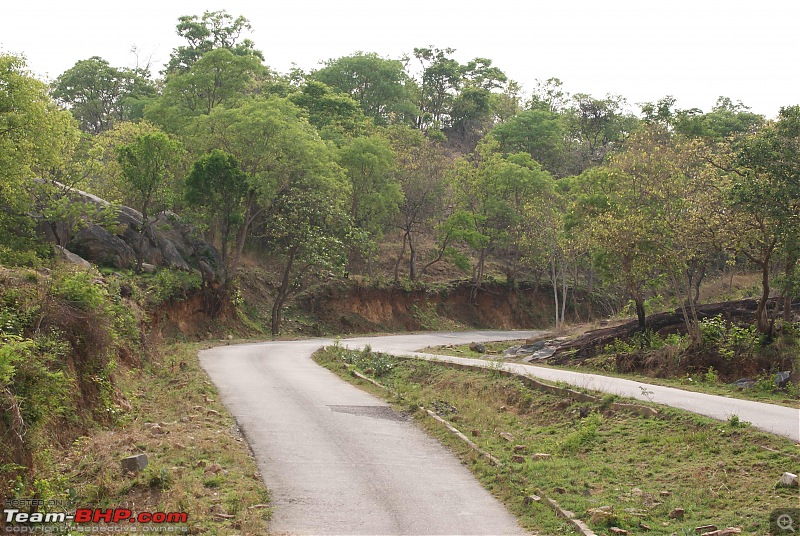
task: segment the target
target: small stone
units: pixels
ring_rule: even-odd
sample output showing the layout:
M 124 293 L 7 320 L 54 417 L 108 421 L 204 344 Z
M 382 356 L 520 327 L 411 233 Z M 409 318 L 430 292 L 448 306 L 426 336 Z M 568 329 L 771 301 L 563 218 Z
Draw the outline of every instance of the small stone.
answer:
M 137 455 L 127 457 L 122 459 L 121 464 L 123 472 L 127 471 L 130 472 L 137 472 L 144 469 L 148 464 L 148 459 L 146 454 L 142 453 Z
M 510 442 L 514 441 L 514 437 L 513 434 L 507 432 L 503 432 L 499 434 L 501 438 L 505 439 L 506 441 Z
M 613 512 L 613 508 L 610 506 L 602 506 L 602 507 L 590 509 L 586 512 L 590 517 L 589 522 L 593 524 L 612 524 L 617 522 L 617 516 Z
M 511 458 L 512 463 L 516 463 L 520 464 L 525 462 L 525 457 L 520 455 L 513 455 Z
M 643 495 L 644 495 L 644 493 L 641 489 L 637 488 L 633 488 L 631 493 L 635 496 L 639 497 Z
M 537 460 L 545 460 L 549 459 L 553 456 L 552 455 L 544 453 L 536 453 L 531 456 L 532 459 Z
M 662 491 L 659 493 L 661 497 L 668 497 L 672 495 L 672 492 L 668 491 Z
M 206 415 L 209 416 L 220 416 L 220 414 L 218 411 L 211 409 L 210 409 L 206 411 Z
M 515 445 L 513 448 L 513 452 L 516 453 L 524 453 L 527 451 L 527 447 L 524 445 Z
M 554 487 L 554 492 L 561 494 L 565 494 L 566 492 L 565 488 L 557 487 L 555 489 Z
M 638 526 L 639 526 L 639 528 L 645 531 L 650 531 L 651 529 L 652 528 L 648 525 L 642 522 L 640 522 Z
M 529 505 L 533 503 L 534 502 L 540 502 L 541 500 L 540 496 L 535 495 L 531 495 L 526 497 L 523 499 L 523 505 Z
M 472 437 L 480 437 L 481 435 L 481 434 L 480 430 L 472 430 L 471 433 Z
M 781 477 L 778 484 L 782 487 L 798 487 L 798 475 L 788 472 L 784 472 Z
M 626 530 L 616 527 L 611 527 L 609 530 L 610 533 L 622 536 L 625 536 L 629 534 Z
M 222 468 L 220 464 L 216 463 L 212 463 L 214 464 L 209 465 L 205 471 L 203 473 L 210 474 L 208 473 L 217 474 L 221 472 L 222 472 Z
M 672 519 L 683 519 L 683 518 L 685 511 L 683 508 L 675 508 L 670 512 L 668 516 Z
M 151 427 L 151 433 L 155 435 L 158 435 L 166 433 L 164 429 L 158 424 L 156 424 Z
M 694 529 L 696 533 L 701 534 L 713 531 L 715 531 L 719 528 L 715 525 L 711 524 L 710 525 L 706 525 L 697 527 Z
M 485 353 L 486 352 L 486 348 L 484 344 L 475 342 L 471 342 L 469 346 L 469 349 L 475 352 L 481 353 Z

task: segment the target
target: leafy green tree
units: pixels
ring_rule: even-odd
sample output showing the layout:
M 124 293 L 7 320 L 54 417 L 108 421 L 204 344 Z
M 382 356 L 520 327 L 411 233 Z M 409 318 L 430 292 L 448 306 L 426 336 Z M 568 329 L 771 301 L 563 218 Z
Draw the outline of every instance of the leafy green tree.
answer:
M 457 162 L 453 182 L 453 188 L 456 199 L 456 208 L 448 223 L 448 229 L 454 236 L 469 246 L 476 254 L 477 260 L 473 267 L 473 282 L 477 287 L 481 285 L 485 276 L 486 262 L 490 254 L 497 253 L 505 263 L 508 275 L 513 280 L 521 253 L 518 246 L 523 220 L 525 202 L 532 196 L 541 195 L 551 187 L 550 175 L 526 153 L 502 154 L 498 152 L 496 142 L 489 141 L 479 146 L 470 160 L 464 159 Z
M 141 272 L 144 250 L 144 240 L 154 221 L 150 216 L 156 216 L 168 207 L 171 201 L 171 183 L 175 169 L 179 166 L 182 150 L 181 145 L 162 132 L 154 132 L 137 136 L 130 144 L 117 146 L 118 161 L 131 196 L 136 202 L 135 207 L 142 213 L 142 223 L 139 230 L 139 243 L 136 249 L 137 256 L 136 273 Z
M 88 143 L 88 147 L 80 162 L 80 170 L 82 179 L 77 186 L 112 203 L 131 205 L 135 203 L 134 199 L 128 197 L 129 192 L 124 180 L 121 167 L 118 161 L 116 147 L 132 143 L 137 136 L 158 131 L 159 129 L 148 121 L 140 121 L 136 122 L 125 121 L 114 124 L 112 128 L 92 137 Z
M 561 117 L 557 114 L 548 110 L 536 109 L 530 109 L 519 113 L 504 123 L 496 126 L 491 132 L 491 136 L 499 142 L 502 151 L 506 153 L 525 152 L 538 162 L 548 171 L 557 176 L 563 176 L 565 167 L 564 140 L 566 133 Z
M 233 265 L 230 256 L 231 248 L 231 241 L 235 241 L 236 233 L 243 222 L 245 214 L 245 201 L 249 188 L 245 174 L 240 171 L 237 162 L 233 156 L 217 148 L 199 158 L 194 164 L 186 180 L 185 195 L 189 204 L 200 208 L 205 219 L 211 226 L 219 240 L 224 272 L 223 282 L 227 282 Z
M 117 122 L 141 118 L 142 104 L 156 97 L 156 88 L 144 69 L 129 69 L 112 67 L 107 61 L 97 56 L 88 59 L 80 61 L 59 76 L 53 84 L 53 96 L 58 102 L 67 107 L 78 121 L 82 130 L 92 134 L 98 134 L 109 129 Z
M 302 291 L 314 274 L 323 271 L 340 273 L 346 258 L 345 238 L 349 231 L 349 220 L 343 206 L 343 200 L 339 194 L 342 190 L 333 180 L 317 177 L 306 177 L 278 191 L 265 216 L 263 230 L 267 252 L 273 260 L 277 261 L 279 268 L 279 279 L 276 285 L 276 294 L 271 316 L 271 331 L 274 336 L 279 335 L 281 329 L 283 309 L 288 299 Z
M 572 105 L 565 113 L 569 130 L 567 136 L 578 141 L 573 148 L 574 153 L 572 157 L 574 161 L 572 173 L 579 173 L 591 165 L 596 165 L 601 163 L 613 145 L 624 140 L 638 125 L 638 120 L 632 115 L 627 113 L 622 109 L 626 101 L 621 96 L 609 95 L 602 99 L 598 99 L 586 94 L 580 93 L 572 96 Z
M 165 70 L 165 74 L 170 75 L 181 73 L 187 73 L 202 56 L 213 50 L 222 48 L 230 51 L 237 56 L 251 56 L 256 58 L 259 63 L 264 60 L 263 55 L 260 51 L 256 50 L 253 41 L 247 38 L 241 39 L 243 33 L 252 29 L 248 20 L 242 16 L 234 17 L 223 11 L 205 11 L 202 16 L 181 16 L 176 28 L 178 35 L 187 40 L 188 44 L 174 49 Z
M 763 333 L 769 333 L 771 328 L 766 309 L 766 304 L 770 294 L 771 268 L 776 255 L 781 254 L 784 264 L 784 294 L 790 303 L 791 289 L 800 252 L 797 236 L 800 225 L 800 131 L 800 105 L 781 108 L 778 119 L 768 123 L 757 132 L 746 137 L 735 150 L 731 178 L 730 201 L 732 208 L 743 224 L 737 235 L 736 248 L 761 269 L 762 277 L 762 295 L 756 312 L 759 330 Z M 785 307 L 784 315 L 789 308 Z
M 181 132 L 190 127 L 192 120 L 198 116 L 210 114 L 213 109 L 227 102 L 233 102 L 255 91 L 256 75 L 264 69 L 256 55 L 237 55 L 227 48 L 217 48 L 203 54 L 186 72 L 178 72 L 168 77 L 161 99 L 146 108 L 145 115 L 150 121 L 172 132 Z
M 285 98 L 272 97 L 264 99 L 253 99 L 241 102 L 235 107 L 219 106 L 207 116 L 200 117 L 194 124 L 193 130 L 196 134 L 195 145 L 210 151 L 216 148 L 223 150 L 235 158 L 239 168 L 246 176 L 248 190 L 243 202 L 244 215 L 236 234 L 236 246 L 231 253 L 230 273 L 235 275 L 248 237 L 255 225 L 269 210 L 278 193 L 305 177 L 325 177 L 331 180 L 341 177 L 342 171 L 335 162 L 332 150 L 319 136 L 313 127 L 305 120 L 303 110 Z M 339 185 L 343 192 L 347 191 L 346 185 Z
M 388 131 L 395 156 L 395 173 L 403 194 L 396 218 L 396 226 L 400 229 L 403 239 L 400 253 L 395 264 L 394 280 L 399 280 L 399 268 L 405 256 L 407 247 L 409 254 L 408 261 L 409 279 L 414 280 L 435 262 L 441 260 L 446 252 L 449 239 L 442 239 L 443 248 L 419 271 L 421 237 L 425 234 L 433 236 L 436 223 L 443 223 L 448 216 L 447 209 L 449 195 L 446 180 L 450 167 L 450 162 L 440 145 L 424 136 L 420 131 L 406 127 L 399 127 Z
M 456 50 L 451 48 L 440 49 L 432 46 L 427 48 L 415 48 L 413 53 L 421 65 L 422 70 L 419 88 L 418 108 L 420 113 L 416 121 L 417 128 L 426 131 L 430 129 L 440 129 L 450 125 L 451 119 L 450 114 L 454 100 L 462 84 L 462 68 L 461 63 L 450 57 Z
M 336 91 L 321 82 L 310 80 L 303 85 L 299 90 L 288 96 L 289 100 L 307 111 L 309 122 L 320 131 L 322 138 L 331 139 L 341 142 L 347 137 L 354 137 L 365 134 L 368 121 L 358 103 L 350 96 Z
M 408 122 L 415 113 L 415 108 L 410 98 L 409 87 L 410 81 L 401 61 L 381 58 L 375 53 L 356 52 L 355 54 L 327 61 L 324 67 L 310 74 L 311 79 L 319 81 L 348 95 L 358 103 L 365 115 L 371 118 L 379 125 Z
M 69 168 L 79 137 L 79 131 L 73 117 L 67 112 L 59 109 L 48 94 L 46 85 L 34 78 L 26 69 L 24 58 L 0 54 L 0 262 L 29 262 L 34 258 L 27 253 L 38 248 L 34 228 L 34 191 L 41 193 L 42 185 L 32 181 L 32 177 L 39 177 L 47 181 L 70 179 L 64 175 Z
M 402 196 L 399 183 L 393 173 L 394 155 L 387 141 L 377 136 L 354 138 L 349 144 L 341 148 L 338 155 L 338 162 L 345 172 L 350 184 L 350 216 L 354 229 L 361 238 L 353 247 L 350 258 L 350 271 L 354 268 L 353 263 L 356 251 L 367 258 L 368 274 L 372 275 L 372 260 L 376 251 L 377 243 L 397 212 Z

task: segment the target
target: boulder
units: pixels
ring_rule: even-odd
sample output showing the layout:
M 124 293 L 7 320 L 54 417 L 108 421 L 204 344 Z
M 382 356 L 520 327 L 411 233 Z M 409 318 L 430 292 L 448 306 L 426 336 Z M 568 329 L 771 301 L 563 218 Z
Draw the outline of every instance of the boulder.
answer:
M 121 464 L 123 472 L 137 472 L 142 470 L 147 467 L 148 463 L 148 459 L 146 454 L 142 453 L 137 455 L 127 457 L 122 459 Z
M 74 252 L 89 261 L 98 264 L 123 269 L 135 267 L 136 256 L 134 250 L 122 239 L 96 224 L 91 224 L 78 232 L 68 245 L 68 249 Z
M 469 349 L 475 352 L 481 353 L 485 353 L 486 352 L 486 348 L 484 344 L 476 342 L 472 342 L 469 346 Z
M 91 269 L 92 267 L 91 263 L 90 263 L 78 255 L 71 252 L 62 246 L 56 245 L 55 247 L 55 251 L 58 257 L 62 260 L 68 263 L 76 265 L 81 268 L 86 269 Z

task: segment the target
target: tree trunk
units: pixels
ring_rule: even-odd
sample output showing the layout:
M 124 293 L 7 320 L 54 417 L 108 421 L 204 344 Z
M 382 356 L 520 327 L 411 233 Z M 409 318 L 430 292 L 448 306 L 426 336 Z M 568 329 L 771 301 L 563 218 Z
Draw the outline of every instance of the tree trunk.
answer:
M 769 333 L 771 329 L 767 316 L 767 304 L 770 292 L 769 279 L 769 263 L 764 261 L 761 265 L 762 271 L 762 294 L 756 311 L 757 325 L 759 331 L 765 334 Z
M 399 254 L 395 263 L 394 270 L 394 281 L 399 283 L 399 267 L 404 257 L 405 253 L 406 244 L 407 238 L 408 233 L 406 231 L 403 235 L 403 240 L 401 250 Z
M 281 283 L 278 289 L 272 310 L 271 323 L 271 331 L 273 336 L 279 335 L 282 318 L 282 309 L 285 301 L 289 293 L 290 287 L 289 281 L 295 255 L 295 251 L 291 251 L 286 262 L 283 272 Z
M 644 304 L 644 299 L 641 295 L 637 295 L 635 298 L 636 312 L 637 316 L 638 324 L 640 331 L 644 331 L 646 328 L 646 316 Z
M 408 235 L 409 251 L 410 256 L 409 263 L 409 277 L 413 282 L 416 278 L 416 258 L 417 254 L 416 247 L 413 240 L 413 236 L 409 231 Z

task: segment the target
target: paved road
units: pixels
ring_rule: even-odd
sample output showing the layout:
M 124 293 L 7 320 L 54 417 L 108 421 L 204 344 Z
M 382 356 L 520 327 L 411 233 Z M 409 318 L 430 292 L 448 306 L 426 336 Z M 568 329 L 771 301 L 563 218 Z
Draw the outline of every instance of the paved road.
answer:
M 200 352 L 201 363 L 221 393 L 222 399 L 241 426 L 253 451 L 266 484 L 273 492 L 273 533 L 300 534 L 525 534 L 513 518 L 446 449 L 389 408 L 386 403 L 351 386 L 309 359 L 311 354 L 331 340 L 319 339 L 221 347 Z M 800 442 L 800 410 L 685 391 L 614 378 L 526 365 L 506 364 L 506 368 L 541 378 L 640 399 L 647 399 L 724 420 L 734 414 L 760 428 Z M 486 332 L 424 334 L 345 339 L 341 343 L 354 349 L 369 344 L 374 350 L 434 359 L 475 364 L 478 360 L 414 353 L 419 349 L 434 345 L 525 338 L 542 332 Z
M 223 401 L 236 418 L 254 452 L 266 485 L 272 490 L 274 513 L 270 529 L 273 533 L 299 535 L 342 534 L 411 534 L 476 534 L 512 535 L 525 534 L 513 516 L 479 484 L 470 472 L 450 452 L 380 400 L 343 381 L 311 360 L 309 355 L 331 340 L 284 342 L 222 347 L 200 352 L 201 363 L 219 389 Z M 455 342 L 467 342 L 474 339 L 465 335 L 447 338 Z M 432 345 L 444 339 L 431 337 Z
M 800 442 L 800 410 L 783 406 L 699 393 L 673 388 L 659 386 L 617 378 L 530 365 L 508 363 L 503 365 L 504 369 L 555 382 L 565 382 L 575 386 L 637 399 L 650 401 L 682 409 L 724 421 L 734 414 L 741 420 L 749 422 L 756 428 Z M 371 339 L 361 338 L 343 340 L 343 344 L 356 348 L 369 343 L 374 350 L 403 355 L 412 355 L 427 359 L 487 366 L 494 363 L 490 361 L 419 353 L 414 351 L 432 345 L 433 334 L 391 336 Z M 475 341 L 490 340 L 491 332 L 478 332 Z M 446 339 L 458 335 L 449 333 L 440 335 Z M 454 342 L 448 341 L 440 344 L 450 344 Z M 542 332 L 527 332 L 538 334 Z

